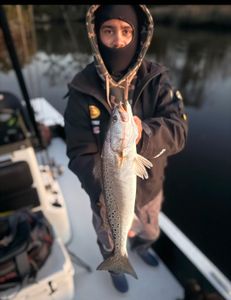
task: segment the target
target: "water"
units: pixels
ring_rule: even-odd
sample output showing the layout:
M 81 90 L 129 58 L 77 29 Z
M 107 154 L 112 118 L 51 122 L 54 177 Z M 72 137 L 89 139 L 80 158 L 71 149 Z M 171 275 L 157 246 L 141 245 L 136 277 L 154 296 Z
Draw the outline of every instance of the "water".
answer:
M 231 226 L 231 186 L 230 182 L 231 158 L 231 98 L 231 41 L 229 33 L 198 31 L 186 31 L 156 26 L 153 41 L 147 55 L 151 59 L 164 64 L 169 68 L 173 83 L 182 92 L 189 120 L 189 134 L 186 148 L 181 153 L 171 157 L 166 172 L 164 211 L 189 238 L 224 272 L 227 277 L 231 278 L 231 262 L 230 258 L 231 246 L 230 230 Z M 27 62 L 22 68 L 31 97 L 44 97 L 63 114 L 67 102 L 63 98 L 67 91 L 67 83 L 71 81 L 73 76 L 92 60 L 89 43 L 86 36 L 85 26 L 78 23 L 71 24 L 71 29 L 62 23 L 36 29 L 37 45 Z M 21 96 L 20 90 L 14 73 L 9 62 L 2 53 L 0 59 L 0 90 L 7 90 Z M 20 51 L 21 62 L 24 56 Z

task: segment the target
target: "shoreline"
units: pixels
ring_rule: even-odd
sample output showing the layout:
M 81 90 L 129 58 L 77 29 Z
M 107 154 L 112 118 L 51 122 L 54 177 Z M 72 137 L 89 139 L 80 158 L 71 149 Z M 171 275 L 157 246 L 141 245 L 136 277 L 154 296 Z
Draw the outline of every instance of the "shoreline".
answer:
M 166 26 L 172 26 L 191 30 L 195 29 L 216 30 L 222 30 L 231 31 L 231 5 L 163 5 L 161 6 L 150 6 L 149 8 L 154 20 L 154 23 Z
M 175 5 L 176 4 L 168 5 L 147 5 L 154 20 L 154 24 L 158 25 L 162 25 L 166 27 L 173 27 L 191 30 L 196 30 L 200 29 L 204 30 L 225 31 L 231 31 L 231 5 L 211 5 L 199 4 Z M 89 5 L 79 4 L 81 5 L 41 5 L 33 6 L 34 12 L 34 21 L 37 28 L 42 28 L 52 23 L 69 22 L 74 22 L 85 23 L 85 15 Z M 16 28 L 18 25 L 18 20 L 15 8 L 9 5 L 4 5 L 9 19 L 10 23 L 16 23 Z M 26 27 L 30 27 L 28 23 L 30 22 L 25 12 L 22 20 L 26 23 Z

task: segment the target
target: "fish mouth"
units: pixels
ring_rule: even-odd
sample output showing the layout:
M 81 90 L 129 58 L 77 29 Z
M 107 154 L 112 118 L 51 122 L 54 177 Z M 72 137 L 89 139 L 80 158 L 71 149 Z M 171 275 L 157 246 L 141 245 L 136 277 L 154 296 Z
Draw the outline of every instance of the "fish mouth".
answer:
M 129 119 L 128 115 L 126 111 L 119 111 L 122 123 L 123 122 L 128 122 L 129 120 Z
M 120 110 L 123 112 L 127 112 L 127 104 L 125 102 L 121 102 L 120 105 Z
M 120 103 L 119 108 L 118 110 L 122 121 L 124 122 L 128 122 L 129 120 L 128 114 L 127 111 L 127 107 L 126 103 Z

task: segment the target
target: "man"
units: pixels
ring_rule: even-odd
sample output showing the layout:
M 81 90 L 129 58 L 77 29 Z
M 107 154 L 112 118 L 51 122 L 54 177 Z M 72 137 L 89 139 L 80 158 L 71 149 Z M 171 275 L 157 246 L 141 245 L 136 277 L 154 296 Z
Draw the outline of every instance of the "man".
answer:
M 100 182 L 93 176 L 93 170 L 99 159 L 109 122 L 111 109 L 114 103 L 123 100 L 130 102 L 139 133 L 137 141 L 137 152 L 145 157 L 153 163 L 153 167 L 149 172 L 149 180 L 137 179 L 137 190 L 135 211 L 136 215 L 129 234 L 131 248 L 136 250 L 145 263 L 154 267 L 158 265 L 157 259 L 149 252 L 149 248 L 159 236 L 158 216 L 163 200 L 163 191 L 164 169 L 167 163 L 167 157 L 177 153 L 184 148 L 187 134 L 187 120 L 181 94 L 171 86 L 167 73 L 167 69 L 159 64 L 148 61 L 144 58 L 150 44 L 153 32 L 153 21 L 149 11 L 145 5 L 92 5 L 87 12 L 87 27 L 89 39 L 93 50 L 94 62 L 88 65 L 84 70 L 77 74 L 69 85 L 69 99 L 64 115 L 67 146 L 67 154 L 70 160 L 69 167 L 78 177 L 84 189 L 90 197 L 93 214 L 93 224 L 96 231 L 98 244 L 103 257 L 107 258 L 113 250 L 113 241 L 107 224 L 105 204 L 102 196 Z M 128 289 L 128 283 L 124 274 L 110 273 L 114 285 L 118 291 L 125 293 Z

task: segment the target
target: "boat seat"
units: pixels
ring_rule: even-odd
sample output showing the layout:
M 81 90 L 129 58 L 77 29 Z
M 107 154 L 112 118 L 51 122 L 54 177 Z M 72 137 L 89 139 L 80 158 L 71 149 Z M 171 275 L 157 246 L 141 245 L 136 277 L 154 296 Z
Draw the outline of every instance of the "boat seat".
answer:
M 33 180 L 29 165 L 26 161 L 20 161 L 14 162 L 10 161 L 0 162 L 0 212 L 3 212 L 15 210 L 22 208 L 32 208 L 40 205 L 40 203 L 37 191 L 35 187 L 33 187 Z

